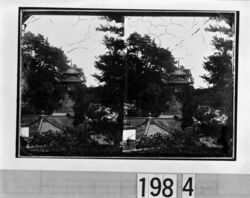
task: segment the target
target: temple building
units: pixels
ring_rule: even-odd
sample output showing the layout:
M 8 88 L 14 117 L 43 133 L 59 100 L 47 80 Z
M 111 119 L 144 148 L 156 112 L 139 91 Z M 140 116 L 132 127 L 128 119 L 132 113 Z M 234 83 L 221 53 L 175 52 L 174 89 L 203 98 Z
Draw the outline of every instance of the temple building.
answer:
M 65 92 L 63 96 L 59 102 L 60 103 L 60 107 L 56 109 L 53 114 L 49 115 L 22 115 L 21 120 L 21 128 L 20 135 L 26 137 L 32 136 L 37 133 L 41 134 L 48 131 L 56 132 L 60 132 L 67 128 L 72 128 L 74 120 L 74 111 L 73 109 L 75 102 L 72 95 L 78 86 L 81 86 L 84 82 L 84 76 L 82 70 L 77 68 L 77 69 L 70 68 L 62 74 L 61 79 L 56 79 L 59 83 L 63 85 Z
M 77 87 L 81 86 L 85 81 L 83 73 L 81 69 L 75 69 L 71 68 L 69 69 L 63 73 L 61 79 L 58 80 L 58 82 L 64 86 L 65 92 L 62 98 L 59 102 L 60 106 L 58 109 L 56 109 L 53 115 L 68 114 L 72 116 L 74 116 L 74 111 L 73 109 L 75 102 L 72 96 Z
M 64 72 L 63 72 L 62 76 L 60 80 L 60 83 L 63 84 L 68 92 L 70 91 L 74 91 L 74 90 L 77 86 L 81 85 L 85 82 L 84 75 L 82 69 L 79 68 L 75 69 L 71 68 Z
M 168 109 L 164 110 L 159 117 L 151 117 L 151 114 L 147 117 L 141 117 L 138 112 L 139 112 L 136 108 L 135 104 L 124 104 L 125 116 L 123 122 L 124 126 L 123 135 L 123 148 L 126 152 L 135 149 L 135 147 L 132 142 L 144 136 L 151 136 L 159 133 L 166 136 L 170 135 L 181 128 L 183 115 L 182 114 L 182 102 L 177 95 L 181 94 L 185 94 L 185 88 L 193 85 L 193 79 L 191 73 L 189 69 L 184 69 L 184 67 L 179 67 L 175 71 L 170 74 L 163 79 L 173 90 L 171 94 L 170 100 L 167 103 Z
M 184 69 L 184 67 L 182 66 L 180 67 L 169 75 L 166 82 L 167 83 L 171 86 L 174 94 L 171 97 L 170 101 L 167 102 L 167 104 L 169 107 L 169 108 L 161 113 L 160 117 L 163 118 L 169 118 L 173 117 L 181 120 L 183 116 L 182 113 L 182 102 L 178 99 L 177 95 L 183 91 L 184 91 L 184 88 L 188 86 L 192 86 L 193 82 L 193 77 L 192 79 L 191 71 L 188 69 Z
M 173 87 L 174 91 L 175 92 L 177 93 L 182 91 L 182 90 L 185 86 L 189 86 L 189 85 L 193 84 L 193 79 L 191 73 L 192 72 L 188 69 L 185 69 L 182 67 L 176 70 L 172 73 L 170 75 L 168 78 L 167 83 Z

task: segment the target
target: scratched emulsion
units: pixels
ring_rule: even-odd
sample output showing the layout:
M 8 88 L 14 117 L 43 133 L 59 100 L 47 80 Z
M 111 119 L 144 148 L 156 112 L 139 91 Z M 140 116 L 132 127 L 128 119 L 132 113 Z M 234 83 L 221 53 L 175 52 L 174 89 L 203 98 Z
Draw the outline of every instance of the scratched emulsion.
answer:
M 126 39 L 131 33 L 136 32 L 142 35 L 148 34 L 155 42 L 159 46 L 170 50 L 175 58 L 179 63 L 187 68 L 191 69 L 194 79 L 194 87 L 205 87 L 207 86 L 199 76 L 204 75 L 205 71 L 202 65 L 204 61 L 204 58 L 214 53 L 215 50 L 210 42 L 217 33 L 206 31 L 206 29 L 211 25 L 217 25 L 223 23 L 213 20 L 208 17 L 163 17 L 131 16 L 126 16 L 124 22 L 124 37 L 121 39 Z M 38 16 L 31 16 L 25 23 L 25 31 L 30 31 L 36 34 L 40 33 L 46 37 L 51 44 L 62 49 L 72 62 L 78 66 L 83 68 L 87 79 L 87 85 L 96 85 L 96 82 L 92 75 L 98 72 L 95 68 L 94 65 L 100 55 L 104 54 L 107 51 L 103 42 L 104 35 L 113 36 L 107 32 L 97 31 L 97 28 L 101 25 L 118 25 L 114 21 L 108 22 L 99 16 L 71 16 L 67 15 L 63 16 L 46 15 L 40 15 Z
M 207 38 L 204 36 L 206 25 L 210 20 L 208 17 L 127 17 L 127 27 L 129 34 L 133 31 L 143 34 L 148 34 L 152 38 L 154 38 L 156 43 L 161 47 L 168 48 L 172 52 L 182 48 L 184 49 L 185 53 L 183 53 L 183 57 L 177 57 L 180 58 L 184 58 L 184 56 L 188 56 L 191 52 L 189 51 L 188 40 L 197 40 L 196 42 L 201 39 L 203 44 L 206 48 L 211 46 L 209 42 L 211 38 Z
M 227 26 L 227 24 L 222 21 L 218 21 L 208 17 L 127 17 L 125 20 L 125 33 L 128 37 L 131 33 L 136 32 L 142 35 L 146 34 L 153 38 L 158 46 L 164 48 L 169 49 L 177 61 L 186 68 L 190 69 L 194 78 L 194 87 L 207 87 L 207 85 L 200 76 L 207 74 L 203 67 L 203 63 L 206 57 L 207 57 L 215 52 L 215 48 L 213 47 L 212 42 L 214 36 L 218 35 L 218 33 L 207 31 L 207 30 L 211 25 L 216 26 Z M 224 37 L 226 35 L 219 35 L 220 37 Z

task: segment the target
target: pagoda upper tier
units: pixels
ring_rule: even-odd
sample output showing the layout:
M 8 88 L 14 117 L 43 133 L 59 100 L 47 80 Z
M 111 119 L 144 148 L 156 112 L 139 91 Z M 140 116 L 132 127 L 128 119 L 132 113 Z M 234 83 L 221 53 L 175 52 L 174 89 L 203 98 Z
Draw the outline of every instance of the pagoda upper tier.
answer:
M 84 77 L 83 73 L 81 69 L 76 69 L 78 70 L 71 68 L 67 70 L 68 71 L 63 72 L 62 77 L 60 81 L 62 82 L 60 83 L 67 84 L 82 84 L 84 81 Z
M 188 69 L 178 69 L 176 70 L 172 73 L 170 74 L 168 79 L 168 83 L 172 85 L 178 85 L 193 84 L 193 79 L 191 73 L 192 72 Z

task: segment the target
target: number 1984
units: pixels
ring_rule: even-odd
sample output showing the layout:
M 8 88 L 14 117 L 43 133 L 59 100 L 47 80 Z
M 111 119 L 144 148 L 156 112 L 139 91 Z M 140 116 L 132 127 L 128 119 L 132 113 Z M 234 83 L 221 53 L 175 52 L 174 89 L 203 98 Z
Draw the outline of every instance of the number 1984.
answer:
M 177 175 L 173 174 L 138 174 L 137 183 L 137 198 L 177 198 Z M 194 175 L 189 175 L 189 177 L 183 177 L 183 185 L 182 189 L 183 193 L 182 195 L 183 197 L 194 198 L 193 179 Z

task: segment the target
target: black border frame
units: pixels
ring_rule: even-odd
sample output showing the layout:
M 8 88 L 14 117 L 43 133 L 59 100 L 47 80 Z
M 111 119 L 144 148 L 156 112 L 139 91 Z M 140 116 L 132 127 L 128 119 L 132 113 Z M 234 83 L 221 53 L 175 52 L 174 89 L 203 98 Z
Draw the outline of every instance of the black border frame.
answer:
M 173 10 L 151 9 L 123 9 L 83 8 L 69 8 L 47 7 L 18 7 L 18 35 L 17 68 L 17 99 L 16 122 L 16 152 L 15 157 L 17 158 L 42 159 L 40 158 L 51 159 L 100 159 L 135 160 L 181 160 L 185 161 L 189 160 L 194 161 L 237 161 L 237 118 L 238 86 L 238 78 L 239 36 L 239 21 L 240 13 L 239 11 L 217 10 Z M 198 16 L 217 16 L 221 14 L 234 14 L 235 26 L 235 36 L 234 73 L 234 82 L 233 111 L 234 118 L 233 129 L 233 148 L 232 157 L 107 157 L 85 156 L 73 157 L 75 156 L 20 156 L 20 131 L 21 109 L 20 85 L 21 63 L 21 37 L 22 19 L 24 12 L 33 15 L 101 15 L 99 16 L 108 15 L 119 15 L 123 14 L 125 16 L 185 16 L 189 17 Z

